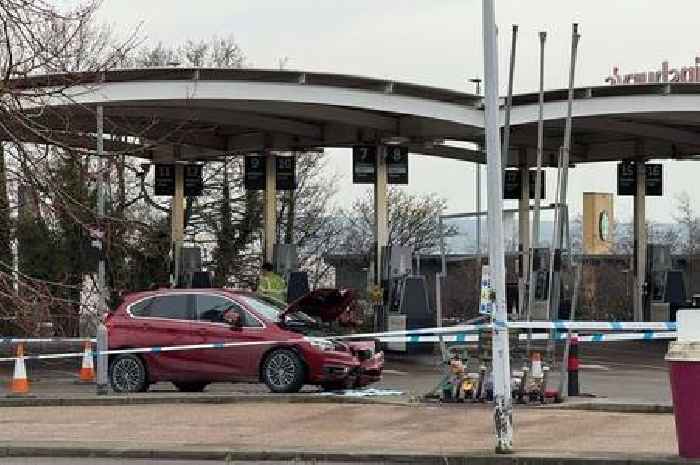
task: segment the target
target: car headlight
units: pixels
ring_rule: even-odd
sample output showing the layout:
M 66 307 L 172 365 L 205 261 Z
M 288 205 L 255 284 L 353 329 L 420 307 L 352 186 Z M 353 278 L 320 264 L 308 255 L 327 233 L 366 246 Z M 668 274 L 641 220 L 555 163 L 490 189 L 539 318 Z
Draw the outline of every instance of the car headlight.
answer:
M 333 342 L 327 339 L 319 338 L 306 338 L 309 343 L 315 348 L 321 351 L 329 351 L 334 350 L 335 346 Z

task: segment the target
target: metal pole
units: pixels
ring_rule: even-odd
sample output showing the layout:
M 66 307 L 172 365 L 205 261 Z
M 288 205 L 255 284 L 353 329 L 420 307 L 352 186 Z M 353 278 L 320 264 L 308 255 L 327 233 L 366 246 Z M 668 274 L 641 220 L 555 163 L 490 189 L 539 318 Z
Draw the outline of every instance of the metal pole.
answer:
M 538 128 L 537 157 L 537 166 L 535 188 L 535 198 L 531 242 L 533 245 L 533 250 L 529 258 L 529 272 L 530 280 L 529 284 L 528 301 L 526 311 L 527 321 L 531 320 L 531 310 L 534 305 L 535 291 L 535 280 L 532 278 L 534 269 L 535 249 L 539 248 L 540 224 L 540 210 L 542 186 L 543 142 L 543 120 L 544 98 L 544 57 L 546 38 L 546 32 L 539 32 L 540 46 L 540 71 L 539 94 Z M 529 358 L 530 343 L 532 336 L 532 329 L 529 327 L 526 353 Z
M 645 219 L 646 171 L 644 159 L 639 157 L 635 162 L 636 186 L 634 201 L 633 219 L 634 223 L 635 279 L 635 295 L 633 300 L 634 308 L 634 321 L 644 321 L 645 315 L 645 300 L 644 295 L 646 278 L 647 248 L 647 239 Z M 638 155 L 644 152 L 643 144 L 637 143 L 637 149 Z
M 529 276 L 529 258 L 531 238 L 530 237 L 530 217 L 529 208 L 530 204 L 529 179 L 529 170 L 527 162 L 527 154 L 525 149 L 521 149 L 519 158 L 521 163 L 521 176 L 522 182 L 519 203 L 519 260 L 518 301 L 518 314 L 521 319 L 524 315 L 524 311 L 526 295 L 526 287 Z
M 571 332 L 569 330 L 565 344 L 564 352 L 560 369 L 560 378 L 558 394 L 558 401 L 563 402 L 566 398 L 568 394 L 567 369 L 567 364 L 570 350 L 571 340 Z M 581 278 L 582 266 L 579 264 L 576 268 L 570 316 L 570 320 L 574 322 L 576 313 L 579 288 Z
M 441 328 L 443 315 L 442 308 L 442 280 L 446 275 L 446 255 L 444 237 L 444 228 L 442 216 L 438 216 L 438 221 L 440 236 L 441 269 L 441 271 L 436 274 L 435 286 L 436 292 L 436 312 L 437 326 Z M 447 350 L 445 342 L 441 334 L 440 339 L 440 348 L 443 364 L 447 364 Z
M 99 238 L 98 286 L 99 298 L 96 331 L 97 352 L 96 369 L 96 395 L 108 395 L 108 358 L 105 352 L 108 348 L 107 330 L 102 316 L 108 311 L 106 285 L 104 253 L 104 222 L 105 210 L 103 148 L 103 114 L 103 106 L 99 105 L 96 110 L 96 123 L 97 127 L 96 142 L 97 168 L 97 219 L 102 236 Z
M 554 278 L 555 256 L 557 248 L 557 242 L 561 210 L 559 209 L 560 201 L 562 170 L 562 166 L 563 158 L 560 150 L 557 169 L 557 181 L 555 194 L 554 213 L 554 227 L 549 252 L 549 266 L 548 275 L 547 298 L 547 311 L 548 319 L 552 321 L 552 291 Z
M 499 126 L 498 67 L 497 35 L 494 0 L 483 0 L 484 67 L 485 75 L 485 118 L 488 186 L 488 235 L 489 261 L 494 287 L 493 317 L 494 322 L 493 337 L 493 368 L 495 411 L 496 453 L 512 453 L 513 435 L 510 360 L 506 304 L 502 185 L 503 181 L 501 162 Z
M 507 169 L 509 161 L 510 141 L 510 124 L 512 104 L 515 63 L 518 25 L 512 25 L 512 39 L 510 61 L 509 73 L 508 90 L 506 102 L 503 135 L 502 166 L 504 171 Z
M 574 23 L 572 27 L 572 38 L 567 108 L 567 113 L 564 138 L 560 153 L 560 161 L 561 165 L 557 209 L 557 219 L 555 223 L 555 238 L 553 246 L 553 254 L 551 263 L 555 267 L 549 272 L 552 277 L 549 296 L 550 319 L 557 319 L 558 315 L 561 297 L 562 244 L 564 231 L 565 217 L 568 213 L 567 203 L 568 181 L 572 125 L 572 115 L 574 95 L 574 84 L 578 42 L 580 37 L 578 30 L 578 24 Z M 547 347 L 547 362 L 553 363 L 556 344 L 554 337 L 555 331 L 551 329 Z
M 435 294 L 436 302 L 436 327 L 442 327 L 443 316 L 442 307 L 442 280 L 445 274 L 441 272 L 436 274 L 435 283 L 436 296 Z M 440 350 L 443 363 L 447 363 L 447 347 L 442 334 L 440 334 L 439 339 Z
M 476 252 L 480 257 L 482 252 L 481 245 L 481 165 L 477 162 L 475 165 L 475 172 L 476 180 L 475 184 L 476 188 L 475 196 L 476 210 L 477 215 L 476 218 Z
M 564 222 L 563 217 L 567 212 L 568 173 L 569 167 L 572 126 L 572 115 L 574 95 L 574 88 L 575 70 L 577 55 L 578 42 L 580 38 L 578 31 L 578 24 L 574 23 L 572 27 L 572 43 L 568 94 L 567 111 L 564 139 L 561 153 L 562 157 L 562 173 L 560 187 L 560 204 L 559 208 L 560 214 L 559 220 L 556 231 L 556 251 L 561 257 L 561 251 L 563 240 Z M 553 309 L 552 308 L 553 316 L 556 317 L 558 311 L 560 299 L 560 289 L 557 282 L 557 286 L 554 290 Z M 561 263 L 560 259 L 557 263 Z
M 440 241 L 441 263 L 441 271 L 443 275 L 446 275 L 446 252 L 444 232 L 444 225 L 442 216 L 440 215 L 438 218 L 438 222 L 440 234 Z

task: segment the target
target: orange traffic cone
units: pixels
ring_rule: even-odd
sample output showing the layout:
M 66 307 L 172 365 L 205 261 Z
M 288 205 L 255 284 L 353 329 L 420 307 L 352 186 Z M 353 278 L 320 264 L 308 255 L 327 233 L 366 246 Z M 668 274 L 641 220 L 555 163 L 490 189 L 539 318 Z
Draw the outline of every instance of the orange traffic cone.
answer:
M 91 342 L 87 341 L 85 344 L 84 353 L 82 361 L 82 365 L 79 372 L 79 380 L 82 382 L 95 382 L 95 374 L 93 362 L 92 347 Z
M 10 395 L 23 395 L 29 393 L 29 383 L 27 377 L 24 356 L 23 344 L 19 344 L 17 350 L 16 359 L 13 377 L 10 388 Z

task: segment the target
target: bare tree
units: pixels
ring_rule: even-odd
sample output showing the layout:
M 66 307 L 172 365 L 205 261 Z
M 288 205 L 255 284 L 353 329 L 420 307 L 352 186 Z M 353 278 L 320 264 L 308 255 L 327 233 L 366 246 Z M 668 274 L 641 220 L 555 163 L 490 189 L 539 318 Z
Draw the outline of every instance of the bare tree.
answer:
M 71 104 L 71 86 L 95 84 L 100 73 L 116 66 L 136 43 L 136 34 L 118 40 L 109 28 L 96 24 L 94 17 L 99 1 L 83 1 L 64 9 L 44 0 L 9 0 L 0 2 L 0 86 L 0 140 L 4 141 L 0 166 L 0 203 L 4 211 L 0 219 L 2 248 L 8 251 L 11 235 L 19 238 L 20 264 L 35 264 L 19 274 L 12 273 L 12 253 L 0 257 L 1 271 L 6 274 L 0 281 L 2 316 L 10 315 L 22 322 L 28 314 L 45 321 L 58 320 L 56 327 L 70 333 L 75 332 L 83 264 L 80 243 L 84 226 L 95 221 L 85 176 L 89 167 L 84 156 L 90 153 L 83 146 L 88 139 L 84 122 L 72 121 L 74 113 L 61 103 Z M 7 188 L 10 184 L 24 189 L 26 203 L 32 206 L 32 214 L 26 218 L 20 216 L 16 229 L 9 213 L 20 205 Z M 34 240 L 34 246 L 26 247 L 28 241 Z M 61 131 L 50 129 L 62 125 Z M 27 333 L 37 330 L 27 327 Z M 77 70 L 87 74 L 76 75 Z M 22 252 L 31 253 L 31 258 Z
M 391 187 L 388 193 L 388 216 L 389 236 L 388 241 L 390 245 L 412 246 L 416 253 L 435 253 L 438 249 L 440 237 L 439 222 L 439 216 L 444 210 L 446 205 L 445 200 L 432 194 L 422 196 L 411 194 L 400 188 Z M 373 201 L 371 191 L 365 197 L 355 202 L 351 210 L 345 213 L 344 249 L 348 252 L 357 253 L 365 253 L 372 249 L 373 237 Z
M 341 245 L 342 228 L 338 210 L 334 204 L 334 198 L 337 193 L 337 175 L 329 170 L 326 154 L 322 150 L 295 153 L 296 165 L 297 189 L 279 195 L 277 243 L 296 243 L 298 253 L 299 267 L 309 273 L 311 287 L 328 286 L 332 284 L 331 267 L 323 258 L 326 254 L 331 253 Z

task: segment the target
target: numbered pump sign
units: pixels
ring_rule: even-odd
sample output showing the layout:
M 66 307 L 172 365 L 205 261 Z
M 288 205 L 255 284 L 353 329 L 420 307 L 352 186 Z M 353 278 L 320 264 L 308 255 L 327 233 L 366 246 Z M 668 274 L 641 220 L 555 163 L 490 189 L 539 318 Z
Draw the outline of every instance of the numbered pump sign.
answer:
M 509 169 L 505 171 L 503 187 L 503 198 L 506 200 L 516 200 L 521 198 L 522 192 L 522 172 L 518 169 Z M 531 200 L 535 198 L 537 171 L 535 170 L 528 170 L 529 176 L 528 183 L 529 197 Z M 543 200 L 546 198 L 545 177 L 546 172 L 542 171 L 541 176 L 541 194 L 540 198 Z
M 203 195 L 204 186 L 203 179 L 203 165 L 190 164 L 192 165 L 184 165 L 184 195 L 188 197 Z
M 175 164 L 155 164 L 154 189 L 155 196 L 174 196 L 176 188 Z M 184 196 L 198 196 L 203 194 L 203 181 L 202 177 L 203 169 L 203 165 L 193 164 L 183 165 L 184 191 Z
M 626 162 L 618 164 L 617 175 L 617 194 L 621 196 L 632 196 L 636 194 L 636 168 L 635 164 Z M 663 196 L 663 165 L 659 164 L 652 164 L 646 163 L 645 166 L 646 175 L 645 190 L 645 195 L 650 196 Z
M 374 184 L 376 180 L 376 168 L 377 146 L 357 146 L 353 147 L 353 183 L 358 184 Z M 409 180 L 408 148 L 396 145 L 388 145 L 386 149 L 387 179 L 388 184 L 408 184 Z
M 294 190 L 297 188 L 296 179 L 296 158 L 292 156 L 276 156 L 276 190 Z
M 252 155 L 245 157 L 245 162 L 244 183 L 246 190 L 265 190 L 267 158 L 265 155 Z M 275 184 L 277 190 L 294 190 L 297 188 L 296 177 L 296 158 L 292 156 L 276 156 L 275 161 L 276 175 Z
M 154 187 L 154 194 L 157 196 L 175 196 L 175 165 L 171 164 L 155 164 Z
M 399 146 L 387 146 L 386 151 L 387 175 L 389 184 L 400 184 L 407 185 L 409 181 L 408 166 L 408 148 Z
M 373 184 L 376 179 L 376 166 L 377 146 L 355 146 L 353 149 L 353 183 L 358 184 Z

